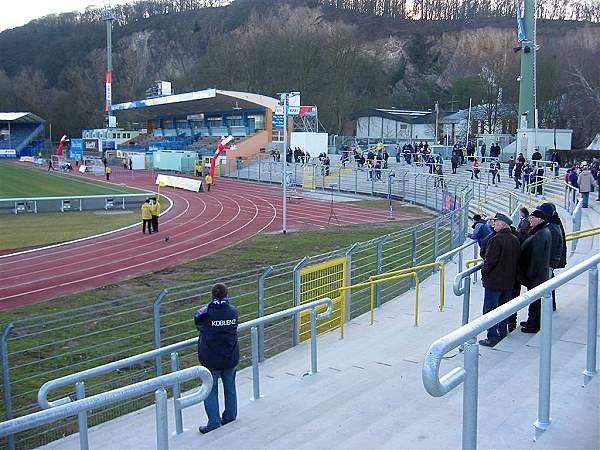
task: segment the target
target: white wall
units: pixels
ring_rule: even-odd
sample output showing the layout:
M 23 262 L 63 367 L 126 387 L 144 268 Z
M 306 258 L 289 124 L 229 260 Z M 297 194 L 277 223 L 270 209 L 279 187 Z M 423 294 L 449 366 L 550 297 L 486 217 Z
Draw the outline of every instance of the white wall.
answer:
M 328 133 L 304 132 L 292 132 L 290 146 L 293 151 L 295 147 L 299 147 L 303 151 L 308 151 L 312 157 L 318 156 L 319 153 L 327 153 L 328 149 Z
M 401 142 L 420 141 L 434 141 L 435 137 L 434 125 L 428 124 L 418 124 L 412 125 L 404 122 L 373 116 L 361 117 L 357 119 L 357 126 L 356 137 L 359 139 L 370 139 L 377 140 L 382 138 L 385 139 L 396 140 Z
M 549 157 L 552 151 L 555 147 L 554 140 L 556 137 L 556 148 L 559 150 L 571 150 L 571 146 L 572 130 L 566 129 L 537 129 L 537 133 L 535 129 L 519 129 L 517 132 L 517 153 L 522 152 L 526 158 L 530 158 L 537 147 L 543 156 Z

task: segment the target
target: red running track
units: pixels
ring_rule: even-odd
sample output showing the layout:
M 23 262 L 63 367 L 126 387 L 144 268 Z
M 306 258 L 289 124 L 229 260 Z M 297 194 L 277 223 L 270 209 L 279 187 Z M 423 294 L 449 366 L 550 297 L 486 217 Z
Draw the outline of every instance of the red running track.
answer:
M 102 286 L 138 276 L 207 255 L 248 238 L 260 232 L 282 230 L 282 200 L 278 186 L 220 178 L 209 194 L 205 192 L 197 193 L 167 188 L 161 192 L 172 200 L 173 206 L 169 212 L 161 216 L 158 234 L 144 235 L 138 226 L 100 237 L 23 254 L 6 255 L 0 258 L 0 271 L 2 278 L 0 289 L 0 311 Z M 328 227 L 331 203 L 305 199 L 287 201 L 288 229 Z M 386 219 L 387 213 L 383 210 L 335 202 L 334 209 L 340 225 L 379 222 Z M 111 181 L 151 190 L 155 188 L 155 175 L 148 172 L 131 172 L 120 169 L 113 172 Z M 421 219 L 420 215 L 396 213 L 395 218 L 399 220 Z M 168 243 L 163 238 L 170 236 Z

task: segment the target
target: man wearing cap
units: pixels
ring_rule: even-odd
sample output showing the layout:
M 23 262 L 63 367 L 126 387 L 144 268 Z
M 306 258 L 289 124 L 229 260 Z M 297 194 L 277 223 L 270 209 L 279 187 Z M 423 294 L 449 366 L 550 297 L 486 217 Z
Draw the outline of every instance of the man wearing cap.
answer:
M 547 216 L 543 211 L 536 209 L 530 214 L 529 219 L 531 227 L 529 235 L 522 245 L 517 275 L 521 284 L 527 287 L 529 290 L 543 283 L 549 279 L 550 260 L 552 245 L 552 236 L 550 231 L 547 226 Z M 522 329 L 521 331 L 525 333 L 537 333 L 540 328 L 540 320 L 541 300 L 539 299 L 529 305 L 528 315 L 528 319 L 521 323 Z
M 520 242 L 513 234 L 510 227 L 513 221 L 505 215 L 498 212 L 494 218 L 493 227 L 496 234 L 487 242 L 482 271 L 482 282 L 485 289 L 484 298 L 483 313 L 486 314 L 509 300 L 513 289 L 520 252 Z M 507 320 L 505 319 L 487 330 L 487 338 L 479 341 L 479 345 L 493 347 L 507 335 Z
M 579 191 L 582 197 L 582 208 L 588 208 L 589 196 L 592 189 L 592 185 L 593 179 L 587 163 L 588 162 L 584 161 L 581 167 L 581 172 L 579 173 L 577 181 L 579 186 Z

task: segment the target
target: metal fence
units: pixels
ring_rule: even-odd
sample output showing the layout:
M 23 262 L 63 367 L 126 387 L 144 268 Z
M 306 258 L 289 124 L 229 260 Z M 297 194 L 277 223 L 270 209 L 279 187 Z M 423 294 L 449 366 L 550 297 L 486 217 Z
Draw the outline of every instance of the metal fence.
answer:
M 369 276 L 433 261 L 436 257 L 461 244 L 467 231 L 468 207 L 473 194 L 472 186 L 466 184 L 453 188 L 463 203 L 462 207 L 414 227 L 338 250 L 268 267 L 174 287 L 158 292 L 149 290 L 147 294 L 100 301 L 93 299 L 90 305 L 70 310 L 66 317 L 64 311 L 16 321 L 3 325 L 0 346 L 2 359 L 3 415 L 7 419 L 24 415 L 37 410 L 36 395 L 38 388 L 47 380 L 197 336 L 193 321 L 193 314 L 199 306 L 209 300 L 212 285 L 217 282 L 226 282 L 243 322 L 296 306 L 300 303 L 300 272 L 307 264 L 317 264 L 334 258 L 345 257 L 349 276 L 347 282 L 353 284 L 368 280 Z M 86 383 L 86 395 L 92 395 L 169 372 L 170 360 L 157 358 L 154 363 L 146 363 L 93 378 Z M 261 360 L 292 347 L 298 343 L 297 321 L 289 317 L 258 327 L 258 351 Z M 16 435 L 16 447 L 31 449 L 77 431 L 77 419 L 71 418 Z M 109 405 L 91 412 L 88 417 L 90 427 L 153 403 L 152 395 L 145 395 L 117 405 Z M 440 209 L 443 204 L 424 192 L 428 183 L 425 176 L 416 178 L 416 189 L 408 180 L 403 192 L 416 192 L 415 200 Z M 383 286 L 377 292 L 377 305 L 387 302 L 411 287 L 411 281 L 400 280 Z M 369 310 L 369 291 L 356 291 L 351 294 L 347 317 L 355 317 Z M 249 331 L 240 333 L 241 368 L 250 365 L 251 353 Z M 196 352 L 190 351 L 182 354 L 179 361 L 181 369 L 197 364 Z M 61 396 L 74 395 L 73 389 L 65 388 L 55 393 Z M 429 270 L 418 274 L 423 279 Z

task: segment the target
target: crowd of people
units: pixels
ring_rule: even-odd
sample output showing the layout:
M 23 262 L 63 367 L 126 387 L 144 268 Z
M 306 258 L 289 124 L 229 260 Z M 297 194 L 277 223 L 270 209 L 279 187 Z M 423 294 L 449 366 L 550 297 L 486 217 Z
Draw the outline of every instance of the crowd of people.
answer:
M 515 225 L 509 217 L 498 212 L 493 219 L 487 220 L 479 215 L 473 216 L 472 232 L 467 236 L 478 242 L 483 263 L 481 272 L 484 291 L 483 314 L 487 313 L 520 295 L 523 286 L 530 290 L 553 277 L 555 270 L 566 267 L 567 252 L 564 227 L 553 203 L 542 203 L 530 213 L 524 206 L 520 211 L 520 221 Z M 507 319 L 489 328 L 485 339 L 479 341 L 480 345 L 492 347 L 517 328 L 517 315 L 515 313 Z M 521 331 L 525 333 L 537 333 L 540 329 L 541 300 L 539 299 L 529 305 L 527 320 L 520 322 Z M 553 309 L 556 310 L 555 294 L 553 291 Z
M 600 158 L 595 157 L 589 165 L 587 161 L 582 162 L 578 165 L 574 165 L 567 169 L 564 178 L 565 183 L 573 188 L 571 192 L 572 199 L 574 202 L 578 191 L 581 195 L 583 208 L 589 208 L 589 194 L 595 190 L 597 191 L 597 197 L 596 201 L 600 201 Z

